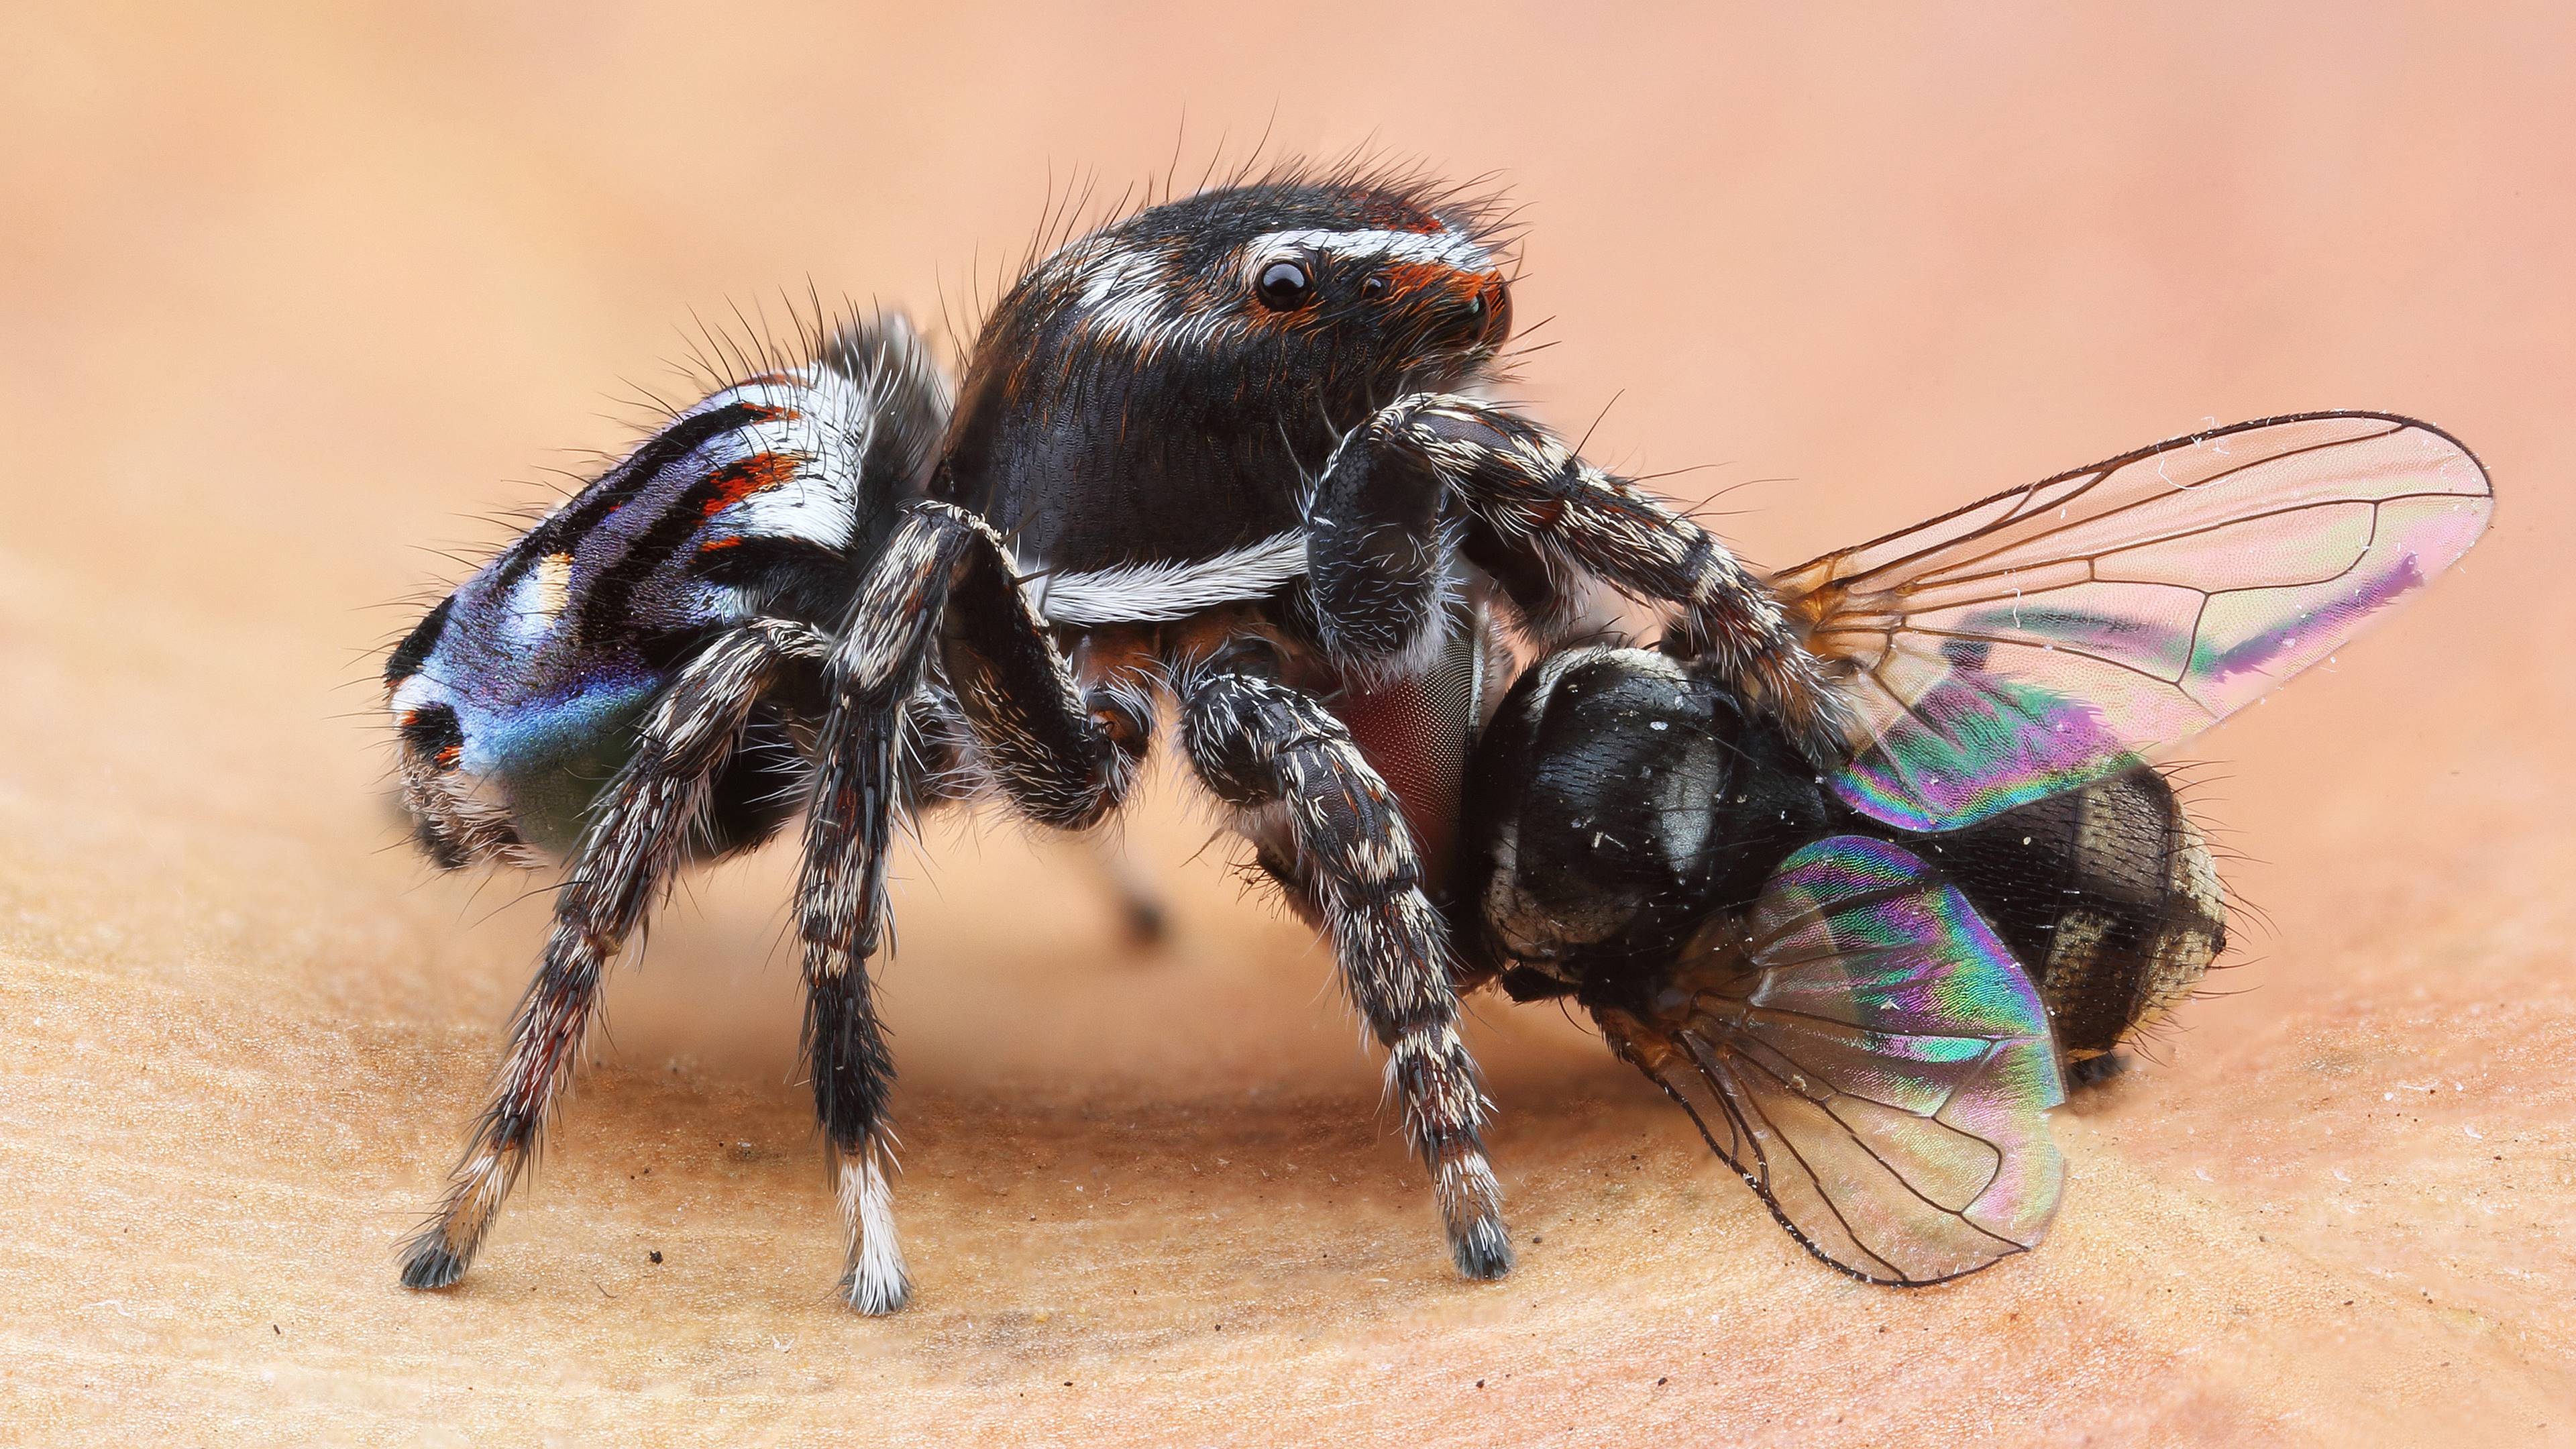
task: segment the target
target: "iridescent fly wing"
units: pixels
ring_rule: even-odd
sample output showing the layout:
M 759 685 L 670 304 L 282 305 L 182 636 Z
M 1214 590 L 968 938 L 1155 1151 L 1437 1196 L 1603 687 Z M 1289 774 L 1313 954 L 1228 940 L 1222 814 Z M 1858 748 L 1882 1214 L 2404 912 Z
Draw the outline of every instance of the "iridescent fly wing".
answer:
M 1690 1111 L 1712 1148 L 1742 1175 L 1796 1240 L 1825 1262 L 1867 1281 L 1916 1287 L 1958 1277 L 2038 1244 L 2055 1213 L 2064 1172 L 2045 1114 L 2064 1100 L 2061 1074 L 2045 1011 L 2029 978 L 1957 889 L 1902 847 L 1865 837 L 1835 836 L 1798 850 L 1771 876 L 1750 912 L 1712 922 L 1644 1015 L 1603 1008 L 1595 1013 L 1615 1046 Z
M 1815 560 L 1772 581 L 1818 654 L 1851 669 L 1842 693 L 1856 716 L 1853 758 L 1831 785 L 1853 808 L 1905 830 L 1951 830 L 2132 766 L 2145 752 L 2205 729 L 2344 644 L 2375 614 L 2422 587 L 2475 543 L 2493 511 L 2490 481 L 2467 449 L 2429 425 L 2388 415 L 2330 412 L 2249 423 L 2166 443 L 1979 502 L 1922 526 Z

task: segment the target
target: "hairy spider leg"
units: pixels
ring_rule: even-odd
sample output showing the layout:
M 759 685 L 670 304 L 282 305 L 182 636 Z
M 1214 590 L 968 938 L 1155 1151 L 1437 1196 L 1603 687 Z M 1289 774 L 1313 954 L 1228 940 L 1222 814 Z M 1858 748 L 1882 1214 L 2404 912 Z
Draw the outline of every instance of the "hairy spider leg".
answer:
M 1577 600 L 1565 583 L 1576 574 L 1598 577 L 1641 601 L 1678 608 L 1677 649 L 1710 660 L 1749 698 L 1759 700 L 1817 760 L 1838 758 L 1845 745 L 1840 711 L 1821 666 L 1802 646 L 1770 591 L 1713 534 L 1658 503 L 1636 484 L 1589 463 L 1549 430 L 1521 416 L 1465 397 L 1415 393 L 1381 409 L 1343 439 L 1316 490 L 1309 514 L 1309 562 L 1327 646 L 1364 671 L 1411 656 L 1437 620 L 1448 535 L 1431 522 L 1442 515 L 1441 486 L 1454 491 L 1469 520 L 1461 543 L 1467 556 L 1494 575 L 1539 634 L 1555 633 Z
M 1132 783 L 1151 717 L 1111 688 L 1079 689 L 1020 589 L 1002 540 L 981 519 L 949 504 L 913 502 L 870 572 L 826 670 L 830 699 L 796 905 L 807 992 L 806 1049 L 849 1251 L 841 1291 L 855 1310 L 878 1315 L 901 1307 L 911 1291 L 896 1234 L 886 1176 L 892 1145 L 886 1114 L 895 1068 L 872 997 L 868 963 L 880 947 L 887 920 L 886 859 L 895 814 L 902 808 L 901 748 L 936 646 L 988 775 L 1019 809 L 1041 823 L 1066 829 L 1086 828 L 1116 807 Z
M 1459 1034 L 1451 952 L 1444 918 L 1425 893 L 1420 858 L 1396 798 L 1363 757 L 1346 727 L 1314 700 L 1265 675 L 1263 663 L 1237 650 L 1186 667 L 1178 688 L 1184 745 L 1199 777 L 1222 801 L 1247 815 L 1256 840 L 1261 816 L 1275 814 L 1293 841 L 1294 860 L 1276 862 L 1283 884 L 1306 895 L 1333 940 L 1346 991 L 1387 1054 L 1390 1083 L 1403 1104 L 1408 1135 L 1433 1175 L 1448 1242 L 1458 1271 L 1472 1279 L 1498 1279 L 1510 1270 L 1513 1255 L 1500 1207 L 1500 1190 L 1480 1142 L 1487 1110 L 1476 1066 Z
M 710 782 L 736 744 L 755 705 L 790 671 L 819 664 L 830 648 L 824 635 L 800 623 L 762 619 L 719 635 L 684 668 L 646 715 L 633 755 L 595 807 L 555 906 L 554 922 L 539 972 L 513 1022 L 510 1045 L 491 1103 L 479 1120 L 438 1211 L 406 1247 L 402 1282 L 412 1288 L 445 1288 L 465 1272 L 510 1189 L 532 1156 L 558 1094 L 573 1073 L 606 967 L 665 887 L 705 809 Z

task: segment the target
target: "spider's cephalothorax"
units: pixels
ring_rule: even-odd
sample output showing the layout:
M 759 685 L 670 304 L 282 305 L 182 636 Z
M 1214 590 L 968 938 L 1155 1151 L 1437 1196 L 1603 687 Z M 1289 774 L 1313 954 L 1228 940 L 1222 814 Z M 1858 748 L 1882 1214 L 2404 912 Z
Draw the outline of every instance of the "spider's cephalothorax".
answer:
M 1345 433 L 1400 396 L 1453 391 L 1480 381 L 1510 329 L 1509 289 L 1477 206 L 1417 202 L 1397 193 L 1350 186 L 1257 186 L 1222 191 L 1151 209 L 1056 252 L 1008 292 L 985 327 L 961 387 L 939 494 L 983 515 L 1027 553 L 1060 570 L 1096 570 L 1147 559 L 1200 559 L 1301 526 L 1305 492 Z
M 1715 539 L 1479 393 L 1509 332 L 1509 291 L 1482 210 L 1421 187 L 1288 177 L 1206 193 L 1135 214 L 1046 256 L 1006 295 L 973 347 L 956 407 L 898 319 L 850 328 L 693 406 L 455 591 L 389 661 L 406 799 L 441 864 L 566 845 L 572 861 L 548 947 L 495 1095 L 438 1215 L 411 1247 L 405 1282 L 431 1288 L 457 1279 L 528 1155 L 587 1026 L 601 973 L 685 858 L 752 843 L 801 806 L 804 860 L 795 916 L 807 987 L 806 1048 L 850 1248 L 844 1287 L 854 1307 L 883 1312 L 908 1293 L 885 1180 L 890 1055 L 871 1000 L 868 966 L 884 935 L 886 849 L 899 814 L 977 788 L 1051 828 L 1087 829 L 1118 808 L 1166 707 L 1200 783 L 1226 805 L 1292 903 L 1330 934 L 1352 1000 L 1385 1050 L 1413 1144 L 1431 1166 L 1455 1262 L 1473 1278 L 1505 1272 L 1511 1253 L 1479 1135 L 1486 1106 L 1457 1028 L 1456 969 L 1440 892 L 1471 735 L 1504 681 L 1499 616 L 1544 642 L 1564 630 L 1593 579 L 1675 610 L 1673 644 L 1817 752 L 1837 741 L 1835 708 L 1777 605 Z

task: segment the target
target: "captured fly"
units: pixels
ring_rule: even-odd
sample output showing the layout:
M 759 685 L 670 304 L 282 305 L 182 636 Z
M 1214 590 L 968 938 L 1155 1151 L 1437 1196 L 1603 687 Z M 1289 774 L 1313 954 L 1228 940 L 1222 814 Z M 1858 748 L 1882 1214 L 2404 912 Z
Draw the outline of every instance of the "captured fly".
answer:
M 2038 1244 L 2058 1207 L 2063 1173 L 2046 1114 L 2117 1046 L 2185 997 L 2226 942 L 2224 905 L 2206 844 L 2147 755 L 2217 722 L 2331 653 L 2466 552 L 2493 511 L 2489 479 L 2464 447 L 2431 426 L 2390 415 L 2326 413 L 2249 423 L 2159 445 L 1988 500 L 1775 576 L 1770 585 L 1848 709 L 1847 755 L 1822 772 L 1752 702 L 1696 660 L 1636 649 L 1571 647 L 1544 658 L 1516 682 L 1478 743 L 1468 778 L 1456 912 L 1466 952 L 1518 1000 L 1570 997 L 1589 1010 L 1613 1048 L 1671 1095 L 1799 1243 L 1828 1264 L 1870 1282 L 1923 1286 L 1969 1273 Z

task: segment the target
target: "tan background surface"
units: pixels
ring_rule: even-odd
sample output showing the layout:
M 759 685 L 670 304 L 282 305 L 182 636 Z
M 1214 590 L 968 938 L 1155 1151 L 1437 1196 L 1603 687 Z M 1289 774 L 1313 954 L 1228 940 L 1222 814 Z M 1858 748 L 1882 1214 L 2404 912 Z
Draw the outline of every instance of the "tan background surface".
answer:
M 808 1443 L 950 1438 L 1221 1443 L 2564 1442 L 2576 1437 L 2576 1157 L 2570 871 L 2571 345 L 2576 343 L 2576 37 L 2558 6 L 2063 18 L 2035 9 L 1928 20 L 1275 5 L 1234 15 L 831 5 L 766 13 L 483 5 L 413 19 L 228 7 L 11 7 L 0 52 L 0 1318 L 0 1440 L 100 1443 Z M 2323 406 L 2395 407 L 2444 423 L 2483 452 L 2506 506 L 2470 565 L 2324 671 L 2194 747 L 2241 886 L 2272 918 L 2146 1071 L 2063 1128 L 2074 1182 L 2046 1250 L 1954 1288 L 1908 1296 L 1851 1285 L 1806 1262 L 1644 1086 L 1549 1010 L 1479 1009 L 1524 1269 L 1500 1287 L 1455 1282 L 1318 949 L 1225 877 L 1201 819 L 1164 790 L 1132 833 L 1178 900 L 1179 939 L 1156 959 L 1124 956 L 1074 856 L 945 830 L 900 887 L 905 950 L 885 975 L 905 1068 L 903 1217 L 921 1291 L 901 1318 L 861 1322 L 826 1300 L 838 1248 L 799 1084 L 776 852 L 694 884 L 611 994 L 612 1039 L 478 1270 L 446 1297 L 399 1292 L 392 1250 L 446 1166 L 543 923 L 524 881 L 435 877 L 400 846 L 369 676 L 409 597 L 500 536 L 473 516 L 544 499 L 544 471 L 628 440 L 627 387 L 666 388 L 685 320 L 805 286 L 963 312 L 1078 169 L 1113 193 L 1165 165 L 1179 157 L 1381 145 L 1508 181 L 1532 227 L 1519 315 L 1550 322 L 1524 392 L 1594 447 L 1716 506 L 1749 556 L 1776 564 L 2200 423 Z

